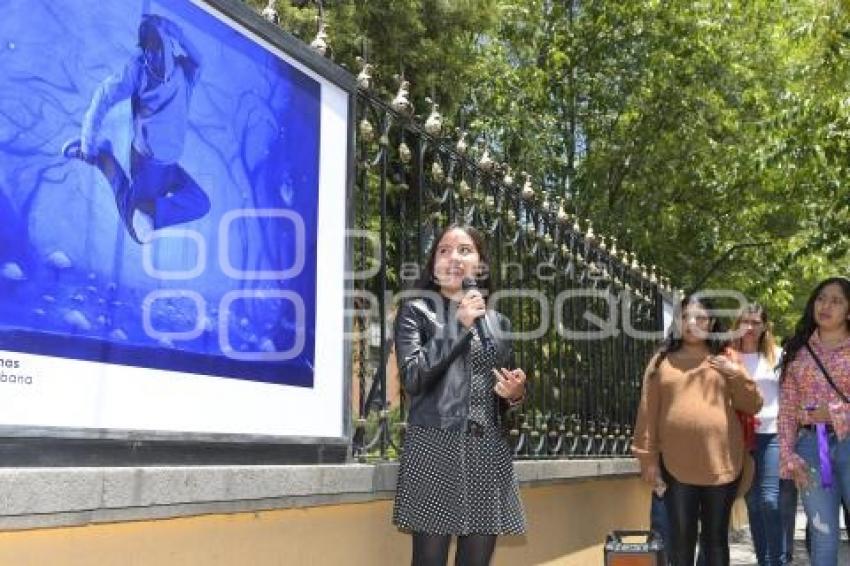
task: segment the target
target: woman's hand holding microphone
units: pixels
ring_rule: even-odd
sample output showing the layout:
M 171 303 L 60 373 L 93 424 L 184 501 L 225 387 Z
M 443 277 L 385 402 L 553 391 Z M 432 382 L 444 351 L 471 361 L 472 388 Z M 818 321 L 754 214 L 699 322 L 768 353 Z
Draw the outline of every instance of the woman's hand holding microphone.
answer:
M 527 378 L 523 370 L 518 368 L 512 370 L 504 368 L 493 369 L 496 380 L 493 390 L 500 397 L 507 400 L 512 404 L 521 403 L 525 396 L 525 383 Z M 457 318 L 464 327 L 468 329 L 473 327 L 479 319 L 486 314 L 486 305 L 482 295 L 477 288 L 469 288 L 461 300 L 456 313 Z
M 476 289 L 469 289 L 463 296 L 457 309 L 456 317 L 464 327 L 468 329 L 472 327 L 477 319 L 484 316 L 486 311 L 485 303 L 482 294 Z

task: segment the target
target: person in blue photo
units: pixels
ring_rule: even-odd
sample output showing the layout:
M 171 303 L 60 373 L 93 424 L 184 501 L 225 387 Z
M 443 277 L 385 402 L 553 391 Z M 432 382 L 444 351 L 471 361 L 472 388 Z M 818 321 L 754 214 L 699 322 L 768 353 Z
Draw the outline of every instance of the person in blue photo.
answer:
M 83 119 L 81 137 L 65 143 L 61 151 L 65 157 L 80 159 L 97 167 L 112 186 L 119 214 L 130 236 L 140 244 L 148 243 L 158 229 L 199 219 L 209 213 L 210 203 L 208 196 L 178 162 L 182 155 L 189 123 L 189 110 L 193 89 L 197 85 L 201 64 L 200 54 L 188 40 L 179 26 L 162 16 L 146 14 L 142 16 L 138 31 L 138 53 L 131 57 L 122 70 L 106 78 L 97 89 Z M 97 143 L 98 133 L 103 119 L 112 107 L 129 98 L 131 102 L 133 133 L 129 159 L 129 178 L 116 158 L 109 140 Z

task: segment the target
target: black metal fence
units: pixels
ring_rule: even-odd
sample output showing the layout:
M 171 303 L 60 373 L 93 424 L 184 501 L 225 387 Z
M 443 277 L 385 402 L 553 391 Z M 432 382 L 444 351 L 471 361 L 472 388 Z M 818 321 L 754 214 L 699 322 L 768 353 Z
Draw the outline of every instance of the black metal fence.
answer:
M 583 231 L 578 221 L 565 210 L 565 204 L 535 190 L 528 175 L 516 179 L 510 170 L 494 161 L 486 148 L 471 148 L 463 135 L 454 138 L 442 137 L 435 113 L 422 126 L 407 115 L 403 91 L 389 105 L 361 90 L 357 106 L 358 129 L 355 204 L 353 320 L 354 334 L 354 457 L 361 459 L 395 457 L 401 446 L 405 424 L 404 395 L 399 390 L 391 341 L 393 315 L 401 292 L 418 278 L 425 254 L 437 233 L 450 222 L 465 222 L 480 228 L 489 240 L 495 288 L 506 291 L 497 308 L 512 320 L 514 332 L 527 332 L 533 337 L 515 342 L 517 361 L 530 377 L 526 401 L 510 423 L 516 458 L 604 457 L 628 454 L 643 368 L 659 336 L 662 320 L 661 289 L 653 268 L 649 271 L 609 240 L 595 236 L 587 222 Z

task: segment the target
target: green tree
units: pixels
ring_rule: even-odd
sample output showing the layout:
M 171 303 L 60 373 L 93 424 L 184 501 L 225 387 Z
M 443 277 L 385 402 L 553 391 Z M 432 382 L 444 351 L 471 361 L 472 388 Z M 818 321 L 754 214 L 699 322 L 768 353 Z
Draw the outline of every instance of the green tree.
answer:
M 402 76 L 411 83 L 416 111 L 421 114 L 427 111 L 426 96 L 436 99 L 449 116 L 466 97 L 474 68 L 471 64 L 478 56 L 478 46 L 482 36 L 493 30 L 498 22 L 498 0 L 349 0 L 330 2 L 323 12 L 331 48 L 328 54 L 333 60 L 356 73 L 360 67 L 356 57 L 365 58 L 374 68 L 374 89 L 388 97 L 399 87 L 395 76 Z M 280 26 L 308 43 L 312 40 L 318 29 L 319 10 L 313 2 L 302 8 L 295 7 L 287 0 L 278 0 L 275 4 L 280 17 Z M 259 11 L 266 3 L 262 0 L 250 0 L 249 4 Z
M 779 318 L 780 333 L 788 333 L 813 283 L 828 274 L 848 271 L 850 107 L 850 7 L 840 0 L 688 2 L 581 0 L 338 0 L 325 9 L 334 60 L 356 71 L 355 57 L 364 53 L 375 67 L 376 89 L 387 100 L 396 87 L 393 74 L 403 74 L 411 83 L 418 113 L 425 113 L 424 97 L 436 98 L 449 124 L 468 129 L 515 169 L 530 172 L 540 192 L 552 200 L 564 199 L 567 208 L 602 232 L 672 277 L 675 286 L 689 290 L 727 249 L 740 242 L 764 242 L 768 245 L 740 249 L 706 281 L 706 286 L 737 289 L 768 306 Z M 297 9 L 282 0 L 277 3 L 283 27 L 309 42 L 316 31 L 316 8 Z

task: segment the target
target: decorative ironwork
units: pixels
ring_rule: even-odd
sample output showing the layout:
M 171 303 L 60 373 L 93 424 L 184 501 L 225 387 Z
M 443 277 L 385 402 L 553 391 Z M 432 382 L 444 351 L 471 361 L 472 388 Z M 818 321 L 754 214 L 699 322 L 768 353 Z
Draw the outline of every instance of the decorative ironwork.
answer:
M 318 30 L 316 35 L 310 44 L 310 47 L 319 53 L 320 55 L 325 56 L 329 48 L 328 41 L 327 26 L 324 21 L 319 19 Z
M 275 0 L 269 0 L 266 6 L 261 12 L 262 17 L 271 23 L 275 24 L 279 24 L 279 15 L 275 6 L 276 2 Z
M 569 202 L 534 186 L 531 174 L 523 172 L 517 184 L 511 167 L 499 163 L 484 142 L 472 143 L 468 131 L 455 130 L 456 138 L 442 137 L 444 123 L 434 101 L 423 125 L 414 120 L 409 82 L 400 77 L 396 94 L 388 104 L 371 92 L 362 65 L 356 106 L 358 130 L 354 227 L 377 236 L 356 239 L 354 265 L 359 271 L 373 268 L 369 276 L 354 280 L 355 297 L 371 297 L 355 302 L 355 333 L 362 333 L 356 344 L 355 396 L 359 392 L 353 449 L 355 458 L 393 458 L 400 452 L 407 410 L 398 384 L 391 342 L 392 320 L 399 296 L 419 275 L 426 251 L 441 227 L 453 221 L 473 224 L 485 233 L 491 247 L 491 275 L 498 290 L 521 290 L 527 298 L 500 298 L 499 307 L 512 321 L 515 332 L 539 331 L 536 339 L 515 341 L 516 362 L 530 375 L 526 401 L 507 423 L 516 458 L 614 457 L 628 454 L 643 369 L 655 343 L 634 333 L 659 331 L 661 323 L 661 291 L 667 288 L 653 267 L 647 269 L 615 239 L 599 236 L 589 220 L 580 221 L 568 211 Z
M 353 317 L 353 457 L 360 459 L 391 459 L 399 454 L 406 425 L 406 406 L 397 379 L 391 339 L 392 319 L 404 291 L 419 277 L 427 249 L 443 226 L 455 222 L 469 223 L 484 231 L 491 249 L 490 274 L 496 289 L 519 292 L 499 295 L 498 308 L 511 319 L 514 332 L 534 337 L 514 341 L 516 362 L 530 376 L 525 403 L 506 423 L 516 458 L 557 458 L 614 457 L 629 454 L 643 371 L 662 324 L 662 292 L 675 297 L 669 279 L 658 274 L 655 266 L 646 267 L 622 243 L 595 232 L 590 220 L 579 220 L 564 192 L 571 184 L 572 170 L 545 175 L 545 186 L 535 186 L 531 174 L 499 162 L 481 135 L 457 127 L 451 139 L 436 101 L 426 98 L 431 110 L 421 125 L 415 117 L 408 79 L 397 75 L 398 90 L 388 103 L 371 90 L 374 68 L 363 58 L 357 58 L 356 163 L 353 221 L 353 289 L 347 305 Z M 310 46 L 324 56 L 329 49 L 322 2 L 314 0 L 318 10 L 318 31 Z M 278 17 L 271 0 L 261 14 L 272 22 Z M 305 6 L 311 1 L 293 0 L 292 5 Z

